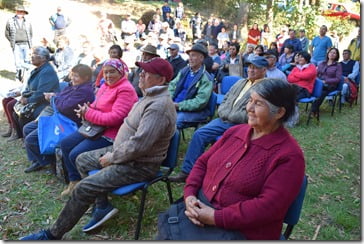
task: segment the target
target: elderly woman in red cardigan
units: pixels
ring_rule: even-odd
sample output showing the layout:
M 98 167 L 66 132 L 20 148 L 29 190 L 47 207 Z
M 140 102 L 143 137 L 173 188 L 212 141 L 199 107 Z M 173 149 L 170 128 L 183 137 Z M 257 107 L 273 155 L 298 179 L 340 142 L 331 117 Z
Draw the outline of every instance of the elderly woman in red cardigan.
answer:
M 296 141 L 282 125 L 294 112 L 296 89 L 290 84 L 278 79 L 266 78 L 255 85 L 252 89 L 246 109 L 248 113 L 248 124 L 237 125 L 226 131 L 222 137 L 206 152 L 198 159 L 187 179 L 184 191 L 184 201 L 186 208 L 185 213 L 191 222 L 198 228 L 204 228 L 208 226 L 215 226 L 227 230 L 234 230 L 240 232 L 243 238 L 261 240 L 279 240 L 284 218 L 289 207 L 298 194 L 304 177 L 305 165 L 303 152 Z M 207 204 L 203 202 L 204 197 L 208 202 Z

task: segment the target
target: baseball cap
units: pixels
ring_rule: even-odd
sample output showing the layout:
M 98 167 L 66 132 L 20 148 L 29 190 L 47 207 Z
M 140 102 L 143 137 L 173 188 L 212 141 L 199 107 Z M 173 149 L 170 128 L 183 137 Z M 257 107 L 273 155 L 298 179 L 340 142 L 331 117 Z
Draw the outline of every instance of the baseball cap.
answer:
M 166 78 L 167 82 L 168 82 L 172 79 L 173 75 L 173 68 L 169 62 L 161 58 L 157 57 L 145 62 L 136 62 L 135 64 L 139 67 L 140 67 L 147 72 L 154 73 L 152 74 L 157 74 Z
M 268 67 L 268 62 L 266 58 L 262 56 L 256 56 L 252 58 L 247 60 L 246 63 L 248 64 L 252 64 L 257 67 L 260 68 L 264 67 Z
M 176 44 L 172 44 L 167 48 L 170 49 L 174 49 L 179 50 L 179 46 Z

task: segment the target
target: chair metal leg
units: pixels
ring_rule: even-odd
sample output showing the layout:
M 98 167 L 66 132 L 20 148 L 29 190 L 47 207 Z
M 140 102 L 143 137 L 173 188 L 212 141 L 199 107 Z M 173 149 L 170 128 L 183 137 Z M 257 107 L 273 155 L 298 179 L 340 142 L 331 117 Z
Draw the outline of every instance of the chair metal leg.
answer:
M 308 117 L 306 124 L 308 126 L 311 118 L 311 114 L 309 112 Z
M 169 201 L 171 205 L 173 202 L 173 197 L 171 188 L 170 183 L 170 182 L 167 178 L 166 181 L 165 181 L 168 193 Z
M 334 112 L 337 99 L 337 95 L 336 95 L 334 96 L 333 97 L 333 101 L 331 113 L 331 116 L 333 116 Z
M 339 110 L 340 114 L 341 113 L 342 107 L 342 102 L 341 104 L 342 95 L 340 91 L 338 102 Z
M 184 142 L 185 140 L 184 129 L 179 129 L 180 133 L 181 135 L 182 133 L 182 138 Z
M 292 225 L 287 225 L 287 227 L 284 233 L 284 236 L 287 241 L 292 232 L 294 226 Z
M 142 221 L 144 210 L 146 196 L 147 192 L 147 188 L 144 188 L 142 191 L 141 202 L 140 204 L 138 217 L 136 230 L 135 233 L 135 240 L 138 240 L 141 228 Z

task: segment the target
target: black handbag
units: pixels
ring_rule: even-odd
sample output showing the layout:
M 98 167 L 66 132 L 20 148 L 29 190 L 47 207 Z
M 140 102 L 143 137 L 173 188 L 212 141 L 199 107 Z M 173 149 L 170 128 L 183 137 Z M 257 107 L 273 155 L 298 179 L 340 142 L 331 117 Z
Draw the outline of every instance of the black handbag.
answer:
M 24 105 L 19 101 L 17 101 L 14 106 L 14 110 L 17 115 L 20 117 L 18 118 L 26 118 L 31 119 L 33 115 L 34 110 L 36 106 L 36 103 L 29 103 Z
M 155 240 L 245 240 L 246 238 L 238 231 L 228 230 L 214 226 L 205 225 L 204 227 L 200 227 L 191 222 L 185 214 L 184 212 L 186 209 L 183 198 L 181 198 L 173 204 L 170 207 L 166 212 L 159 214 L 158 219 L 158 234 Z M 211 205 L 200 190 L 198 198 L 203 202 L 211 207 Z
M 106 128 L 106 127 L 98 125 L 96 125 L 86 120 L 84 120 L 82 121 L 82 125 L 83 126 L 79 127 L 78 132 L 85 137 L 89 139 L 93 139 L 94 140 L 100 137 Z

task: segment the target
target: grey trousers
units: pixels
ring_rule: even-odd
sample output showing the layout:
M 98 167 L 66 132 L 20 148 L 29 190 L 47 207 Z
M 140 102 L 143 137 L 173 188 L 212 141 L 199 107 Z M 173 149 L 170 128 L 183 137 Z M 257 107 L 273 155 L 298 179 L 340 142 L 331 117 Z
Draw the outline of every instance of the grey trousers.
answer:
M 150 180 L 152 178 L 156 175 L 156 171 L 148 169 L 148 167 L 141 167 L 132 162 L 124 164 L 116 164 L 103 168 L 99 163 L 99 158 L 107 152 L 112 151 L 112 146 L 111 146 L 83 153 L 77 157 L 76 162 L 77 167 L 83 179 L 79 182 L 73 191 L 71 196 L 62 210 L 57 219 L 50 229 L 51 234 L 58 239 L 61 239 L 64 234 L 72 229 L 87 210 L 91 204 L 103 201 L 107 201 L 107 194 L 123 185 L 126 185 L 142 181 Z M 95 169 L 103 169 L 93 175 L 88 176 L 87 172 Z

